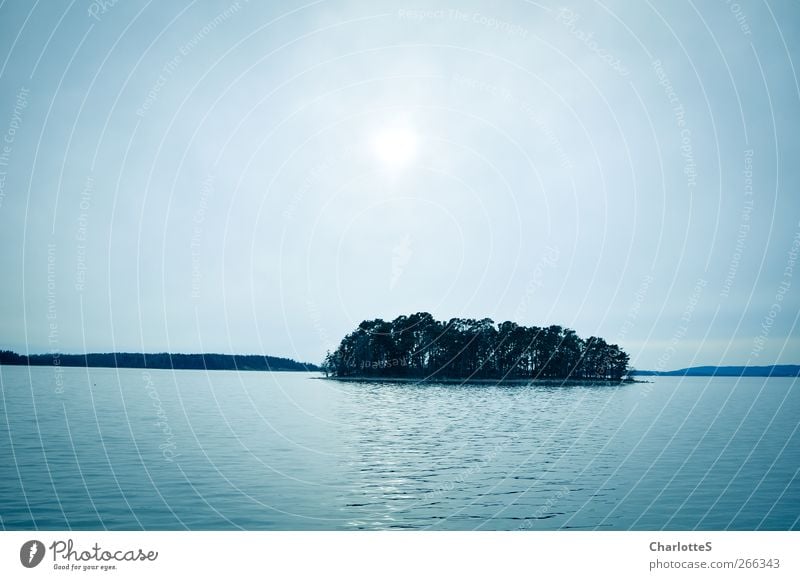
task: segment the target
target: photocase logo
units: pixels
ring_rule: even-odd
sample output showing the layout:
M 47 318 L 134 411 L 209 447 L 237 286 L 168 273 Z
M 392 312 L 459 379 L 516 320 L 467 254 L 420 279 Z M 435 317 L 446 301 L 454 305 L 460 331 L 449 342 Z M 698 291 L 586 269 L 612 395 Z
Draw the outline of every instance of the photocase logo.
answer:
M 43 543 L 37 540 L 29 540 L 23 544 L 20 550 L 20 560 L 23 566 L 27 568 L 33 568 L 40 564 L 45 555 L 45 547 Z

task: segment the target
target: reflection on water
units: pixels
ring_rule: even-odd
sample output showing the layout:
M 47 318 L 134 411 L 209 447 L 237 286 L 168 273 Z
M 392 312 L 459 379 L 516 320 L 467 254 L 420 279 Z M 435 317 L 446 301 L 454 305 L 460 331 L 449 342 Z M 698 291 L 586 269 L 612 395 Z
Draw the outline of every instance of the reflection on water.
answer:
M 798 417 L 800 402 L 795 379 L 657 378 L 654 383 L 613 386 L 513 386 L 344 383 L 313 378 L 312 374 L 93 369 L 63 369 L 61 394 L 52 368 L 2 367 L 0 410 L 0 516 L 3 529 L 387 529 L 797 529 L 800 502 Z

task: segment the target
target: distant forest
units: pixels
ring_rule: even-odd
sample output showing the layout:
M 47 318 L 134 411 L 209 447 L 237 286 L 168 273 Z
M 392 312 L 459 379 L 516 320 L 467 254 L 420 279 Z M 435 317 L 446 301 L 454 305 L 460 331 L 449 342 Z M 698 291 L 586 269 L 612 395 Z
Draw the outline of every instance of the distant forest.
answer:
M 598 337 L 580 338 L 573 330 L 554 325 L 546 327 L 525 327 L 509 321 L 496 324 L 489 318 L 479 320 L 454 318 L 447 322 L 436 321 L 431 314 L 423 312 L 397 318 L 390 322 L 379 319 L 362 322 L 356 330 L 346 336 L 335 351 L 327 355 L 322 367 L 326 374 L 336 377 L 401 377 L 479 379 L 583 379 L 620 381 L 628 372 L 629 356 L 616 345 L 610 344 Z
M 137 368 L 160 369 L 181 369 L 259 371 L 316 371 L 320 369 L 316 365 L 298 362 L 285 358 L 256 355 L 232 355 L 220 354 L 120 353 L 58 354 L 20 355 L 11 351 L 3 350 L 0 354 L 0 364 L 12 365 L 82 367 Z
M 701 366 L 669 371 L 659 371 L 639 370 L 635 371 L 635 375 L 640 376 L 689 376 L 706 377 L 710 376 L 725 377 L 800 377 L 800 365 L 769 365 L 767 366 Z

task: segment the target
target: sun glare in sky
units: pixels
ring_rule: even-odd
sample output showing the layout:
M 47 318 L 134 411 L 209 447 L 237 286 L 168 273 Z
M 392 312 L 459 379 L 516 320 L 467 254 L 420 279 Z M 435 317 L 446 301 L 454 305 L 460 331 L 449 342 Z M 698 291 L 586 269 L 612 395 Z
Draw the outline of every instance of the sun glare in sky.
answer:
M 388 127 L 376 132 L 372 142 L 372 148 L 377 158 L 387 167 L 391 169 L 398 169 L 406 166 L 414 159 L 418 146 L 418 138 L 414 131 L 407 127 Z

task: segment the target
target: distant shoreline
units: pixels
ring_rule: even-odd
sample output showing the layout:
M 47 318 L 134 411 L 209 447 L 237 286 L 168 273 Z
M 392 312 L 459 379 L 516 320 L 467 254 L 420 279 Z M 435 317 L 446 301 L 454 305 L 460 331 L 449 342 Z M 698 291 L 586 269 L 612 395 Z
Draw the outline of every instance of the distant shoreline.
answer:
M 800 365 L 785 365 L 745 366 L 700 366 L 668 371 L 635 370 L 631 373 L 635 376 L 667 376 L 708 377 L 714 376 L 721 377 L 752 377 L 791 378 L 800 376 Z
M 299 372 L 320 373 L 321 371 L 315 370 L 275 368 L 265 369 L 239 368 L 189 368 L 167 367 L 154 367 L 150 366 L 146 367 L 120 366 L 88 365 L 62 365 L 28 364 L 0 363 L 0 368 L 5 367 L 22 367 L 74 369 L 101 369 L 116 370 L 114 369 L 127 370 L 157 371 L 161 370 L 170 371 L 197 371 L 220 372 L 290 372 L 288 373 Z
M 81 368 L 120 368 L 164 370 L 205 370 L 315 372 L 321 370 L 316 365 L 298 362 L 291 359 L 264 355 L 234 355 L 214 353 L 187 354 L 183 353 L 128 353 L 124 352 L 110 353 L 65 354 L 59 353 L 45 354 L 21 355 L 11 351 L 0 350 L 0 365 L 17 366 L 35 366 Z

